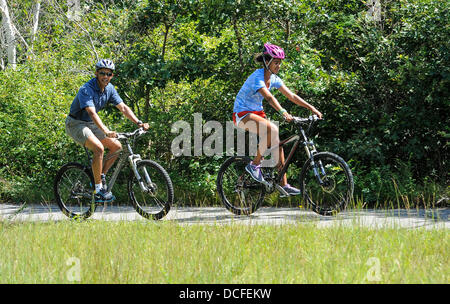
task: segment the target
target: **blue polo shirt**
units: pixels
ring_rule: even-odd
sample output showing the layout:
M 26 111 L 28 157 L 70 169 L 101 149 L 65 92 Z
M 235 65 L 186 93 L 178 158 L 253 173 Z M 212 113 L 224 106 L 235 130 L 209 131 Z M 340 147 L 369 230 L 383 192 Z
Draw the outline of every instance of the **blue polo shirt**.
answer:
M 101 92 L 97 82 L 97 78 L 94 78 L 84 84 L 79 90 L 76 96 L 71 105 L 70 110 L 70 114 L 76 117 L 76 119 L 86 121 L 92 121 L 89 115 L 85 109 L 87 107 L 95 107 L 96 112 L 98 112 L 102 109 L 109 103 L 115 106 L 123 101 L 112 84 L 110 83 L 106 86 L 103 92 Z
M 238 113 L 244 111 L 263 111 L 263 106 L 262 102 L 264 98 L 258 89 L 265 87 L 264 76 L 264 69 L 262 68 L 257 70 L 249 76 L 241 88 L 237 95 L 234 103 L 234 107 L 233 112 Z M 269 91 L 275 89 L 279 89 L 283 85 L 283 81 L 275 74 L 271 74 L 270 78 L 270 82 Z

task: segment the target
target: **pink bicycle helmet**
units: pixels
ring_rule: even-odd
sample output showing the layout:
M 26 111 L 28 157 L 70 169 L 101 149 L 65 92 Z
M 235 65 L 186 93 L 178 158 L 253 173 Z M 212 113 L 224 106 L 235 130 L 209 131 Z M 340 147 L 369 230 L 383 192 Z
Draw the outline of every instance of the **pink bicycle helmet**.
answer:
M 281 59 L 285 59 L 285 55 L 284 50 L 280 47 L 276 45 L 268 43 L 265 43 L 264 46 L 263 54 L 266 54 L 272 57 L 273 58 Z

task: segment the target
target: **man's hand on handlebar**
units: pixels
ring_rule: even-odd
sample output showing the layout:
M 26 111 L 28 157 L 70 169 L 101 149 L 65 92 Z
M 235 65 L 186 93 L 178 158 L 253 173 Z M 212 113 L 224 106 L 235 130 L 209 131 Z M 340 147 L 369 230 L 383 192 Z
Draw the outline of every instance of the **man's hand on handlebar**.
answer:
M 146 131 L 150 128 L 148 127 L 150 127 L 148 123 L 141 123 L 137 125 L 142 128 Z
M 105 134 L 108 138 L 115 138 L 117 137 L 117 133 L 116 131 L 112 131 L 108 130 Z

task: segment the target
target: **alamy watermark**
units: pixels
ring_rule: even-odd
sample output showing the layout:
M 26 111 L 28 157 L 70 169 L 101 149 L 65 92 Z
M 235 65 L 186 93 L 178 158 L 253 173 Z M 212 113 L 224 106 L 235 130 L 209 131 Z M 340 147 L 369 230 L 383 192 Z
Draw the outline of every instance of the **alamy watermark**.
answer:
M 376 21 L 378 22 L 381 21 L 381 0 L 369 0 L 366 2 L 366 6 L 370 7 L 369 8 L 366 12 L 366 18 L 367 20 Z
M 366 275 L 366 280 L 369 282 L 379 282 L 382 280 L 381 275 L 381 266 L 380 259 L 376 257 L 372 257 L 367 260 L 366 265 L 370 267 Z
M 212 156 L 216 155 L 220 156 L 224 154 L 228 156 L 246 156 L 246 147 L 248 147 L 248 155 L 253 156 L 257 155 L 258 143 L 258 137 L 256 133 L 252 132 L 248 132 L 248 145 L 246 142 L 246 130 L 236 127 L 232 121 L 227 121 L 224 127 L 219 121 L 208 121 L 203 124 L 202 113 L 193 113 L 193 128 L 189 122 L 183 121 L 178 121 L 172 124 L 171 129 L 171 133 L 180 134 L 173 139 L 171 146 L 171 152 L 175 157 L 184 156 Z M 279 121 L 271 121 L 272 126 L 277 132 L 270 137 L 269 149 L 265 150 L 263 153 L 264 158 L 260 164 L 264 167 L 274 167 L 278 162 L 279 157 L 278 148 L 278 131 Z M 253 121 L 248 121 L 244 127 L 254 130 L 258 130 L 264 137 L 268 131 L 267 124 L 259 124 Z M 235 133 L 236 135 L 236 146 L 235 143 Z M 205 135 L 207 136 L 204 140 Z
M 70 282 L 77 282 L 81 281 L 81 266 L 80 259 L 75 257 L 71 257 L 66 260 L 66 265 L 71 267 L 66 271 L 66 279 Z

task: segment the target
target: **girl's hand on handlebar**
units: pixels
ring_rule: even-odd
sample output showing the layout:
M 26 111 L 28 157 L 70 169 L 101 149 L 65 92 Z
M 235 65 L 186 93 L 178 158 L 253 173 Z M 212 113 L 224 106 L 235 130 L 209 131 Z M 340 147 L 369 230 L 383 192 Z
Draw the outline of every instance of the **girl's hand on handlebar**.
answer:
M 312 112 L 320 118 L 318 119 L 322 119 L 322 115 L 323 116 L 321 112 L 316 109 L 313 109 Z
M 292 114 L 291 116 L 288 112 L 284 112 L 283 115 L 284 119 L 288 122 L 291 122 L 293 119 Z

